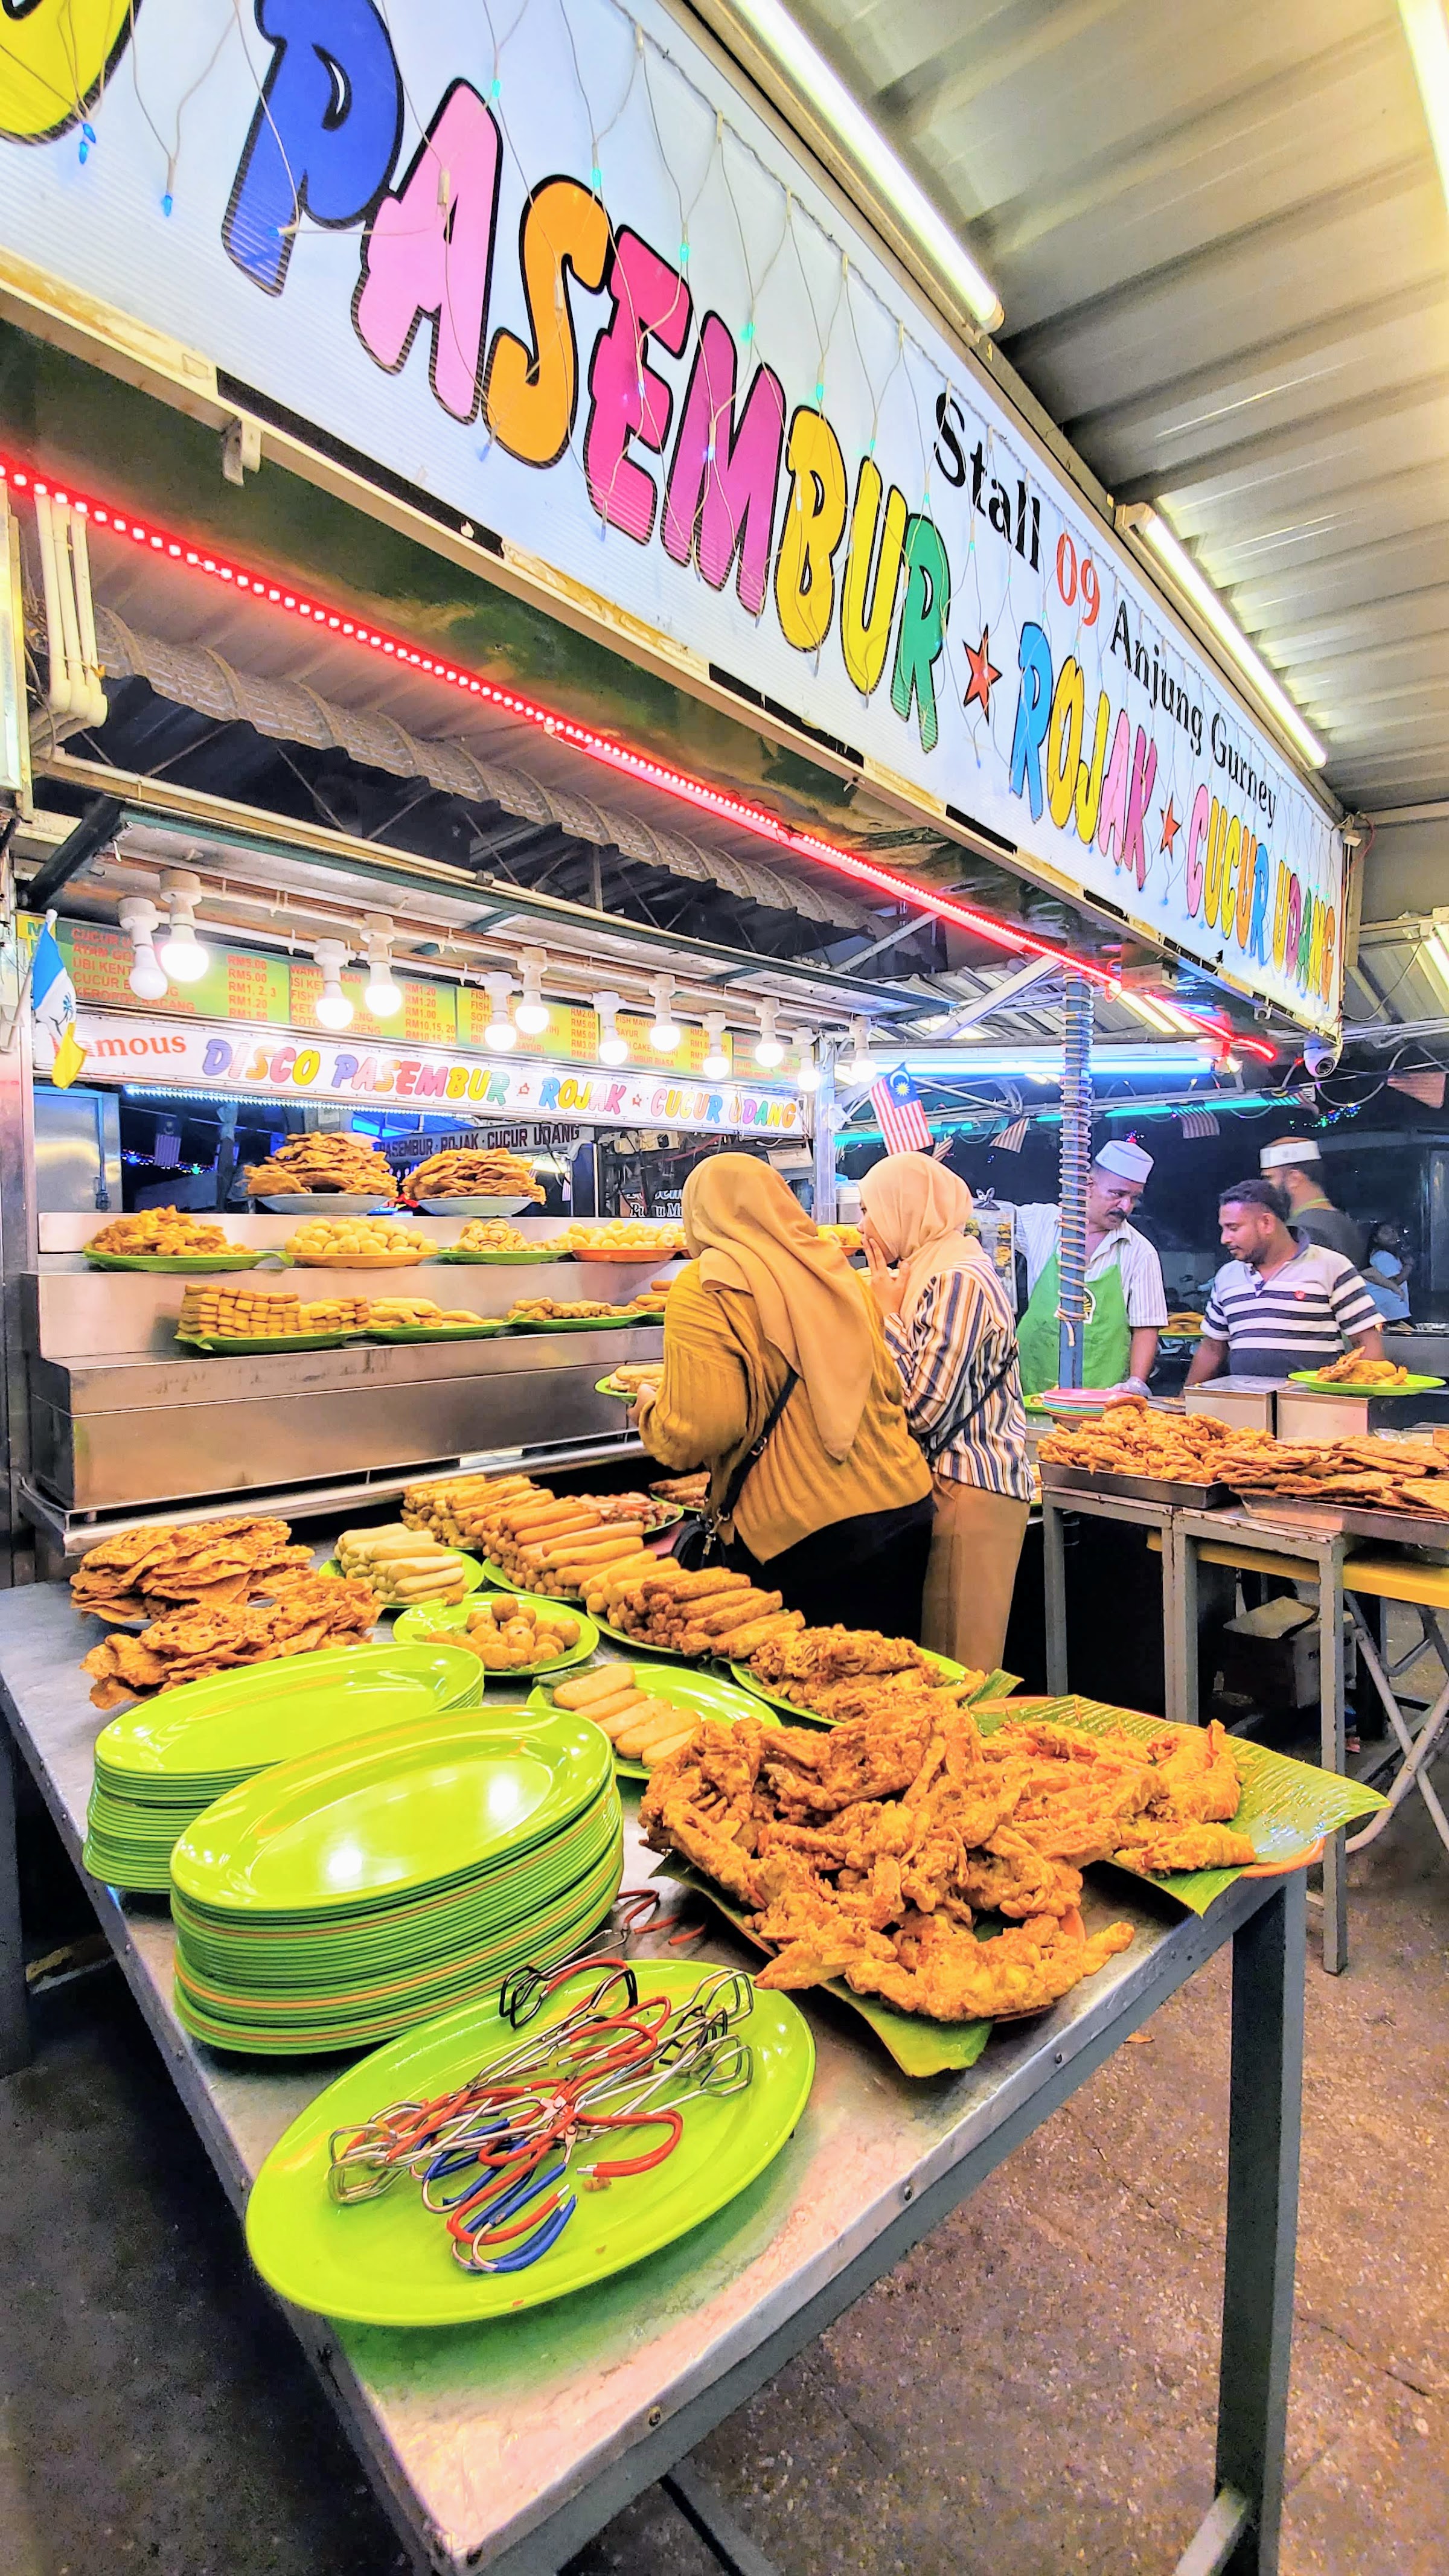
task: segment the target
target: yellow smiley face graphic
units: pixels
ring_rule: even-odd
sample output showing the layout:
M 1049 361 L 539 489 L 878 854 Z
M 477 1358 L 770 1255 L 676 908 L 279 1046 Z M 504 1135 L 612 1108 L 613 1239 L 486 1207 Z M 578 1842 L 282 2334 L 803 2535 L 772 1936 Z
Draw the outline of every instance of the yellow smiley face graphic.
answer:
M 0 137 L 29 142 L 51 139 L 82 118 L 130 34 L 141 0 L 0 0 Z

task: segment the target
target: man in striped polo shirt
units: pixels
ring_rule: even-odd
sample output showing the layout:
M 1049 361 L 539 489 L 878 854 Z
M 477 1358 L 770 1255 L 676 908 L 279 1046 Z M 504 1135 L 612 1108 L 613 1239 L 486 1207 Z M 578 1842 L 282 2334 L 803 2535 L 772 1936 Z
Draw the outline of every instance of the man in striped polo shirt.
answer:
M 1366 1358 L 1383 1358 L 1377 1310 L 1360 1274 L 1344 1256 L 1316 1243 L 1299 1248 L 1288 1229 L 1289 1202 L 1285 1193 L 1273 1180 L 1251 1178 L 1219 1194 L 1220 1236 L 1232 1258 L 1217 1272 L 1205 1315 L 1203 1333 L 1186 1381 L 1190 1387 L 1216 1375 L 1226 1366 L 1232 1375 L 1278 1380 L 1331 1363 L 1350 1342 Z

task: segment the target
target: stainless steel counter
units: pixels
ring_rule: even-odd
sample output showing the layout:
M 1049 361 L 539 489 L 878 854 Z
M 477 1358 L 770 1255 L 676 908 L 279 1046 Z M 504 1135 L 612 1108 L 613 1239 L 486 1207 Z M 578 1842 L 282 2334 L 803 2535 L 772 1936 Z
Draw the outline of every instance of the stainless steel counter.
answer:
M 1049 2012 L 999 2027 L 972 2070 L 912 2084 L 857 2020 L 824 1997 L 802 1996 L 818 2052 L 814 2088 L 794 2134 L 755 2184 L 697 2229 L 615 2279 L 509 2320 L 437 2331 L 386 2331 L 286 2311 L 417 2566 L 440 2576 L 553 2576 L 623 2505 L 674 2465 L 938 2224 L 1224 1944 L 1233 1942 L 1233 2020 L 1224 2320 L 1214 2503 L 1177 2576 L 1232 2566 L 1249 2576 L 1276 2568 L 1293 2290 L 1303 1998 L 1303 1881 L 1241 1879 L 1199 1920 L 1153 1889 L 1120 1881 L 1085 1898 L 1091 1919 L 1127 1918 L 1135 1941 Z M 174 2017 L 170 1917 L 85 1880 L 98 1920 L 227 2193 L 240 2210 L 266 2153 L 335 2071 L 328 2062 L 234 2060 L 192 2041 Z M 0 1596 L 0 1708 L 72 1860 L 78 1864 L 100 1717 L 88 1705 L 77 1659 L 100 1633 L 53 1584 Z M 0 1811 L 0 2073 L 24 2061 L 27 2040 L 13 1835 Z M 633 1793 L 628 1794 L 626 1883 L 638 1887 L 656 1864 L 639 1843 Z M 752 1959 L 714 1920 L 697 1954 L 702 1964 Z M 665 1927 L 643 1944 L 646 1953 L 667 1938 L 673 1908 L 696 1901 L 664 1881 Z M 10 1780 L 0 1728 L 0 1799 Z
M 526 1331 L 474 1341 L 397 1344 L 356 1342 L 334 1350 L 227 1358 L 185 1352 L 174 1339 L 187 1280 L 176 1274 L 90 1271 L 76 1243 L 96 1230 L 92 1220 L 48 1221 L 39 1268 L 22 1281 L 21 1310 L 30 1370 L 30 1482 L 61 1513 L 108 1513 L 207 1497 L 272 1495 L 304 1485 L 450 1465 L 476 1452 L 555 1449 L 624 1438 L 625 1409 L 595 1384 L 621 1358 L 648 1358 L 662 1348 L 659 1319 L 564 1334 Z M 643 1283 L 678 1270 L 678 1262 L 607 1263 L 559 1261 L 500 1266 L 423 1264 L 392 1270 L 279 1267 L 221 1277 L 294 1291 L 300 1298 L 416 1296 L 486 1317 L 503 1317 L 521 1297 L 626 1304 Z M 227 1219 L 227 1232 L 239 1243 L 278 1251 L 299 1220 L 262 1216 Z M 410 1219 L 441 1248 L 456 1241 L 464 1220 Z M 535 1238 L 558 1230 L 554 1220 L 519 1220 Z

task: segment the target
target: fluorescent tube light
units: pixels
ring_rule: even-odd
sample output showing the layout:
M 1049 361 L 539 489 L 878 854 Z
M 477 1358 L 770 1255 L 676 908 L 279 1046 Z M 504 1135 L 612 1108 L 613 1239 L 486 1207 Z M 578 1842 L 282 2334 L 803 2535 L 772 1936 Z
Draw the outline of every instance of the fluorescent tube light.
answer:
M 997 291 L 900 158 L 823 55 L 778 0 L 733 0 L 733 8 L 872 184 L 943 281 L 964 304 L 985 331 L 997 331 L 1004 317 Z
M 1445 197 L 1449 202 L 1449 32 L 1442 0 L 1399 0 L 1399 12 L 1414 65 L 1424 111 Z
M 1133 505 L 1121 513 L 1121 523 L 1144 540 L 1222 643 L 1249 683 L 1312 768 L 1323 767 L 1329 754 L 1271 670 L 1253 646 L 1205 574 L 1164 519 L 1149 505 Z

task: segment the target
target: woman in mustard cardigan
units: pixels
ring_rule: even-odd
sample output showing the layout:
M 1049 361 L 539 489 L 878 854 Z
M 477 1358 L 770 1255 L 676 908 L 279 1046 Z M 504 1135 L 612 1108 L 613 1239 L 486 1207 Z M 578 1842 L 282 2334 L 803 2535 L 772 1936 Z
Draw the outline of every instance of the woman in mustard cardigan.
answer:
M 917 1637 L 933 1514 L 930 1474 L 906 1425 L 898 1374 L 868 1289 L 832 1238 L 822 1236 L 775 1171 L 755 1157 L 723 1153 L 695 1167 L 684 1190 L 682 1216 L 691 1262 L 671 1286 L 665 1313 L 663 1366 L 656 1394 L 642 1398 L 635 1417 L 650 1455 L 678 1470 L 709 1464 L 712 1507 L 722 1513 L 742 1468 L 748 1467 L 725 1532 L 731 1563 L 776 1590 L 813 1625 L 836 1623 Z

